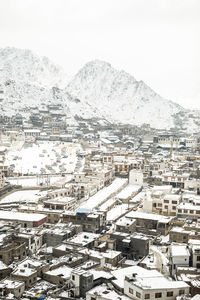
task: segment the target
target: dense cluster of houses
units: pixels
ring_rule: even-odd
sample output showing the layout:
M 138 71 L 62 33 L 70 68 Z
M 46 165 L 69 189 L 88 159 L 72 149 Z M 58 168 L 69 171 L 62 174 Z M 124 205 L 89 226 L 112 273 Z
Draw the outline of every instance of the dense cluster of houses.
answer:
M 163 131 L 152 129 L 145 123 L 142 127 L 109 124 L 104 120 L 85 120 L 77 118 L 76 123 L 68 125 L 68 120 L 62 112 L 62 106 L 52 106 L 32 109 L 28 120 L 19 115 L 9 119 L 0 118 L 2 127 L 0 135 L 0 299 L 68 299 L 104 300 L 115 299 L 127 300 L 132 299 L 175 299 L 179 300 L 199 299 L 200 289 L 200 142 L 198 134 L 189 135 L 178 130 Z M 76 163 L 72 171 L 65 172 L 49 168 L 49 173 L 39 173 L 35 170 L 25 174 L 15 171 L 15 155 L 12 163 L 6 158 L 13 149 L 19 152 L 23 149 L 52 141 L 57 142 L 49 145 L 40 156 L 45 157 L 52 146 L 55 150 L 60 144 L 71 147 L 75 143 L 81 146 L 76 152 Z M 63 152 L 52 164 L 58 164 L 70 155 Z

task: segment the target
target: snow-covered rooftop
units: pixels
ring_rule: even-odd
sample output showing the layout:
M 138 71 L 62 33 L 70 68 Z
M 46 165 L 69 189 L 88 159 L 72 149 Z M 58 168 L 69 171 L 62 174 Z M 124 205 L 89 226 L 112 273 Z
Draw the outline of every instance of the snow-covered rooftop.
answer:
M 23 221 L 28 222 L 32 221 L 33 222 L 37 222 L 47 217 L 43 214 L 20 213 L 22 212 L 6 211 L 0 210 L 0 220 Z

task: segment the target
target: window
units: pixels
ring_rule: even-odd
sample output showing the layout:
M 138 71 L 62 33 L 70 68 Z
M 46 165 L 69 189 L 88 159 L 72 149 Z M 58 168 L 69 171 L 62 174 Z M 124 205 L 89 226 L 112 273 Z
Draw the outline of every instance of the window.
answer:
M 167 297 L 172 297 L 173 295 L 173 291 L 169 291 L 168 293 L 167 291 Z
M 172 204 L 177 204 L 177 201 L 174 201 L 173 199 Z
M 185 291 L 183 290 L 179 290 L 179 295 L 184 295 L 185 293 Z
M 169 203 L 169 200 L 164 200 L 164 203 Z
M 165 205 L 164 208 L 167 209 L 168 209 L 168 205 Z
M 197 256 L 197 261 L 200 261 L 200 256 Z
M 172 206 L 172 210 L 176 210 L 176 206 Z
M 129 293 L 132 294 L 133 294 L 133 289 L 131 288 L 129 288 Z
M 190 210 L 190 213 L 193 214 L 195 212 L 192 210 Z
M 182 209 L 178 209 L 178 213 L 182 213 Z
M 162 293 L 155 293 L 155 298 L 161 298 L 162 297 Z
M 145 299 L 150 299 L 150 294 L 145 294 L 144 300 Z
M 136 292 L 136 297 L 141 298 L 141 294 L 138 292 Z

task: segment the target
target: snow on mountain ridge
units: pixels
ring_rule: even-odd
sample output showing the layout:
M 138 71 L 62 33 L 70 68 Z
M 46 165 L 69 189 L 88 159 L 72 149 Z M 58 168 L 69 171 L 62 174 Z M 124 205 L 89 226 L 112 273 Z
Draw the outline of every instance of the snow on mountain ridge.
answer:
M 178 112 L 184 110 L 181 106 L 173 102 L 163 98 L 155 92 L 142 81 L 138 81 L 132 76 L 124 71 L 119 71 L 115 69 L 108 63 L 96 60 L 88 63 L 77 73 L 72 81 L 68 84 L 67 89 L 74 97 L 77 97 L 83 101 L 87 101 L 91 105 L 96 106 L 100 113 L 110 120 L 117 122 L 134 124 L 139 125 L 143 123 L 148 123 L 157 128 L 166 128 L 173 127 L 174 124 L 173 115 Z
M 76 114 L 88 118 L 97 116 L 95 109 L 86 103 L 82 102 L 76 98 L 74 98 L 66 91 L 61 88 L 66 80 L 66 76 L 62 69 L 56 65 L 55 65 L 46 57 L 41 57 L 33 53 L 29 50 L 19 49 L 8 47 L 6 48 L 0 48 L 0 89 L 3 90 L 3 100 L 1 100 L 0 107 L 2 114 L 11 116 L 16 114 L 17 112 L 23 114 L 24 118 L 29 118 L 30 114 L 29 109 L 30 107 L 39 109 L 45 105 L 54 104 L 61 104 L 63 108 L 63 111 L 69 119 L 70 117 L 73 121 Z
M 77 99 L 72 97 L 68 92 L 58 88 L 54 88 L 42 87 L 38 85 L 27 83 L 20 84 L 14 81 L 10 80 L 5 83 L 4 88 L 4 100 L 0 104 L 0 108 L 3 114 L 11 116 L 16 114 L 17 112 L 22 114 L 23 116 L 28 117 L 30 116 L 29 107 L 38 108 L 38 110 L 42 107 L 52 104 L 61 104 L 63 109 L 63 113 L 65 113 L 67 117 L 73 120 L 75 115 L 78 115 L 87 118 L 99 116 L 101 115 L 95 113 L 95 109 L 88 104 L 84 103 Z
M 75 79 L 77 76 L 84 79 L 86 77 L 91 80 L 95 78 L 100 72 L 103 74 L 108 74 L 111 76 L 116 76 L 119 81 L 121 80 L 125 81 L 124 80 L 128 81 L 132 83 L 136 82 L 135 78 L 134 77 L 123 70 L 119 71 L 113 68 L 110 63 L 96 59 L 85 64 L 85 66 L 75 75 Z
M 41 57 L 35 54 L 31 51 L 26 49 L 21 49 L 10 47 L 0 48 L 0 81 L 13 80 L 17 82 L 31 82 L 43 86 L 49 86 L 60 85 L 65 77 L 64 72 L 61 67 L 55 65 L 46 57 Z
M 169 100 L 163 98 L 142 81 L 138 81 L 131 75 L 124 71 L 119 71 L 112 67 L 110 63 L 99 60 L 88 62 L 74 77 L 67 85 L 65 74 L 61 68 L 55 65 L 46 57 L 41 57 L 28 50 L 19 49 L 8 47 L 3 49 L 0 48 L 0 84 L 4 92 L 3 99 L 0 104 L 0 108 L 5 115 L 13 115 L 17 112 L 23 113 L 28 112 L 30 107 L 41 107 L 50 104 L 61 104 L 66 115 L 73 119 L 75 115 L 85 118 L 90 118 L 95 117 L 104 118 L 111 122 L 141 125 L 143 123 L 149 123 L 152 127 L 159 128 L 168 128 L 172 127 L 185 128 L 195 130 L 200 123 L 194 117 L 194 122 L 190 120 L 189 110 L 185 110 L 179 105 Z M 63 82 L 65 82 L 65 89 L 63 89 Z

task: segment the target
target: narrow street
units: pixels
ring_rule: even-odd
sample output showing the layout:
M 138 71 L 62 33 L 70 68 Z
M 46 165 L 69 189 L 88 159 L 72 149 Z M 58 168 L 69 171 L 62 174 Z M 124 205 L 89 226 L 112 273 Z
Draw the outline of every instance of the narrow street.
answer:
M 154 246 L 150 246 L 150 253 L 153 253 L 157 263 L 156 264 L 158 269 L 163 275 L 167 276 L 171 275 L 169 273 L 169 268 L 167 264 L 168 264 L 168 259 L 166 257 L 161 251 L 158 247 Z

